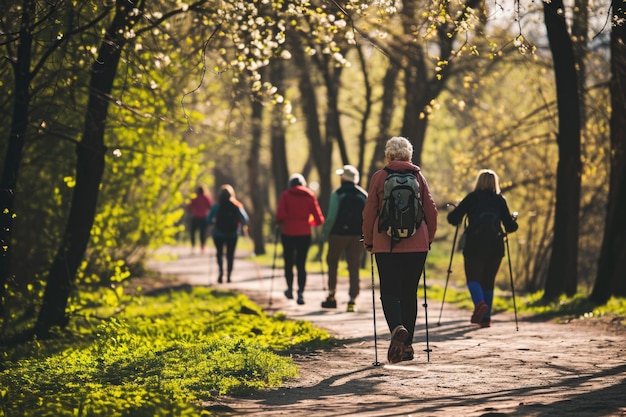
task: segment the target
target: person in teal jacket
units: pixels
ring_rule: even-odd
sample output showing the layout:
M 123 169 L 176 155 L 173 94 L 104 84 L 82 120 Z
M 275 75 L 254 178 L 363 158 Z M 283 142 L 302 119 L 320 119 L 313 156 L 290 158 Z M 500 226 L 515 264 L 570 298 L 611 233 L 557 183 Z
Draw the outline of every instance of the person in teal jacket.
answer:
M 231 276 L 234 264 L 234 255 L 239 235 L 243 234 L 243 229 L 249 223 L 249 218 L 241 202 L 236 199 L 235 192 L 231 185 L 225 184 L 220 189 L 219 195 L 217 203 L 213 205 L 206 220 L 208 224 L 213 224 L 212 236 L 216 249 L 216 259 L 219 270 L 218 283 L 223 283 L 223 265 L 224 247 L 226 247 L 227 275 L 227 282 L 231 282 Z
M 335 172 L 340 175 L 342 185 L 331 194 L 325 223 L 322 228 L 322 242 L 328 241 L 328 248 L 326 260 L 328 268 L 328 285 L 329 291 L 327 299 L 321 303 L 322 308 L 336 308 L 337 304 L 335 296 L 337 283 L 337 273 L 340 256 L 345 253 L 349 274 L 349 299 L 347 307 L 348 312 L 356 311 L 355 302 L 360 291 L 359 280 L 359 272 L 363 256 L 365 252 L 360 240 L 362 232 L 362 213 L 368 193 L 358 185 L 359 179 L 359 172 L 353 165 L 345 165 Z

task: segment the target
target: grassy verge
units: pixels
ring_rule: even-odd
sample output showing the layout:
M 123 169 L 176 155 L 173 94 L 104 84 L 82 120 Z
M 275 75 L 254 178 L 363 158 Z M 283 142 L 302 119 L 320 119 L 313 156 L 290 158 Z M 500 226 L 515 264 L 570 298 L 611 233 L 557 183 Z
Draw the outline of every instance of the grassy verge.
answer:
M 211 415 L 209 410 L 202 403 L 224 394 L 239 394 L 279 385 L 285 380 L 297 376 L 297 370 L 289 355 L 290 349 L 327 347 L 331 342 L 328 334 L 303 321 L 290 321 L 280 314 L 268 316 L 244 296 L 205 288 L 183 287 L 156 295 L 125 299 L 115 312 L 100 308 L 89 311 L 83 309 L 81 318 L 72 321 L 71 328 L 54 339 L 35 341 L 4 350 L 0 378 L 0 415 L 8 417 L 17 416 L 185 416 Z

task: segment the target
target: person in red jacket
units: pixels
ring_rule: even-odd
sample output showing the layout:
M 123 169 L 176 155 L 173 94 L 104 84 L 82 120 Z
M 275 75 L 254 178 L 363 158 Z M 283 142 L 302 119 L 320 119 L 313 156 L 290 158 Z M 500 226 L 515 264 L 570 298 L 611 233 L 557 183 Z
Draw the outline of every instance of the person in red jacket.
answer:
M 207 226 L 206 219 L 213 205 L 213 201 L 206 187 L 202 186 L 197 186 L 195 195 L 188 204 L 186 208 L 191 217 L 190 224 L 190 236 L 192 253 L 195 246 L 196 241 L 196 237 L 198 234 L 201 251 L 204 252 L 207 238 Z
M 297 271 L 297 304 L 304 304 L 303 294 L 306 283 L 306 263 L 308 251 L 311 244 L 311 227 L 324 224 L 324 218 L 317 199 L 311 190 L 306 187 L 306 179 L 300 174 L 293 174 L 289 179 L 288 189 L 282 192 L 279 199 L 276 216 L 276 224 L 281 226 L 281 241 L 283 248 L 284 267 L 287 289 L 284 293 L 288 299 L 293 299 L 293 283 L 294 275 L 293 268 L 295 263 Z
M 420 168 L 412 163 L 413 146 L 405 137 L 393 137 L 387 141 L 385 149 L 386 168 L 395 171 L 411 171 L 415 176 L 419 185 L 425 217 L 413 235 L 393 242 L 385 230 L 380 231 L 378 226 L 379 216 L 383 203 L 384 185 L 388 172 L 382 168 L 373 174 L 370 180 L 367 200 L 363 212 L 363 242 L 367 250 L 375 255 L 380 281 L 380 296 L 386 321 L 391 334 L 391 340 L 388 352 L 388 361 L 392 363 L 413 359 L 414 353 L 412 344 L 417 314 L 417 289 L 430 246 L 434 239 L 437 228 L 437 208 Z

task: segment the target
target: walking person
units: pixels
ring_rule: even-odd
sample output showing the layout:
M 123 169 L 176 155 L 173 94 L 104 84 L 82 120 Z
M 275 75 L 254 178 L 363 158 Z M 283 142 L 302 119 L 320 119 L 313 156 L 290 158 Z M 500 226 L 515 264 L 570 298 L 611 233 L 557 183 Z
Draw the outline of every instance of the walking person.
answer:
M 284 269 L 287 287 L 284 293 L 288 299 L 293 299 L 293 285 L 294 275 L 293 268 L 295 264 L 297 272 L 297 304 L 304 304 L 303 294 L 306 286 L 306 262 L 309 248 L 311 244 L 311 227 L 321 225 L 325 222 L 318 201 L 313 192 L 306 187 L 306 179 L 300 174 L 294 174 L 289 177 L 288 189 L 282 192 L 279 198 L 276 216 L 276 224 L 281 226 L 281 242 L 283 247 Z
M 210 210 L 214 204 L 210 194 L 205 186 L 200 185 L 196 187 L 194 196 L 187 205 L 186 209 L 191 218 L 189 228 L 190 232 L 191 248 L 192 254 L 196 243 L 196 237 L 198 237 L 201 250 L 204 254 L 207 235 L 207 226 L 206 219 Z
M 216 259 L 219 270 L 218 283 L 222 283 L 224 270 L 223 265 L 224 247 L 226 247 L 227 282 L 231 282 L 231 276 L 234 264 L 234 256 L 239 235 L 243 234 L 243 228 L 248 224 L 249 218 L 241 202 L 236 199 L 235 191 L 231 185 L 227 184 L 221 186 L 217 202 L 212 208 L 206 220 L 208 224 L 214 224 L 212 236 L 216 249 Z
M 419 281 L 431 243 L 434 239 L 437 228 L 437 208 L 420 168 L 412 163 L 413 147 L 409 140 L 403 137 L 393 137 L 386 142 L 385 155 L 386 166 L 372 175 L 368 190 L 368 195 L 363 214 L 363 243 L 366 249 L 375 255 L 380 281 L 380 296 L 384 314 L 391 336 L 387 358 L 390 363 L 396 363 L 405 360 L 412 360 L 414 355 L 412 344 L 417 316 L 417 290 Z M 387 224 L 380 218 L 385 200 L 385 189 L 386 179 L 396 172 L 410 172 L 419 186 L 423 216 L 414 221 L 414 230 L 406 233 L 390 233 L 379 222 Z
M 328 285 L 329 291 L 327 299 L 321 303 L 322 308 L 336 308 L 337 304 L 335 296 L 337 283 L 337 273 L 340 256 L 344 254 L 348 266 L 349 276 L 349 299 L 347 307 L 348 312 L 356 312 L 355 301 L 360 292 L 359 279 L 359 272 L 364 250 L 360 240 L 362 231 L 362 213 L 368 193 L 358 185 L 359 179 L 359 171 L 353 166 L 345 164 L 342 169 L 336 171 L 341 180 L 341 186 L 331 194 L 326 218 L 322 230 L 322 242 L 328 241 L 328 250 L 326 260 L 328 268 Z
M 448 214 L 447 219 L 450 224 L 456 226 L 462 224 L 464 216 L 467 216 L 467 227 L 465 231 L 465 243 L 463 248 L 464 266 L 467 284 L 474 306 L 474 311 L 469 321 L 482 327 L 491 327 L 491 314 L 495 281 L 504 253 L 504 244 L 505 232 L 510 233 L 518 230 L 518 224 L 510 212 L 506 201 L 500 190 L 498 175 L 494 171 L 487 169 L 483 169 L 478 173 L 473 190 Z

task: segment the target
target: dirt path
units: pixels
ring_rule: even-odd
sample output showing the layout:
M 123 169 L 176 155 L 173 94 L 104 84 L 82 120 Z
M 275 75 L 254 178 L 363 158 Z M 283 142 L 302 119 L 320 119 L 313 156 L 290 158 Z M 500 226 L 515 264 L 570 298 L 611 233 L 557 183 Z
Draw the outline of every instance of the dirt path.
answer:
M 339 279 L 337 310 L 322 310 L 319 305 L 325 297 L 323 278 L 317 270 L 309 273 L 304 306 L 283 297 L 284 282 L 283 273 L 239 259 L 235 263 L 236 273 L 231 284 L 216 284 L 214 275 L 216 268 L 209 263 L 209 255 L 188 255 L 189 249 L 174 249 L 181 257 L 172 262 L 156 261 L 149 265 L 156 270 L 173 274 L 194 285 L 215 285 L 243 292 L 269 312 L 284 311 L 291 319 L 303 319 L 328 330 L 341 341 L 340 345 L 328 351 L 301 352 L 293 355 L 301 376 L 280 387 L 245 398 L 221 397 L 219 403 L 208 405 L 215 415 L 294 416 L 597 416 L 626 416 L 626 333 L 605 325 L 592 325 L 575 321 L 565 324 L 533 321 L 520 316 L 517 331 L 513 314 L 496 314 L 491 328 L 478 329 L 469 325 L 469 312 L 446 305 L 438 327 L 440 304 L 436 302 L 428 305 L 430 362 L 426 352 L 426 331 L 421 296 L 414 345 L 416 351 L 415 360 L 394 365 L 385 364 L 389 337 L 376 291 L 376 339 L 375 343 L 372 307 L 371 277 L 363 277 L 357 313 L 346 313 L 347 278 Z

